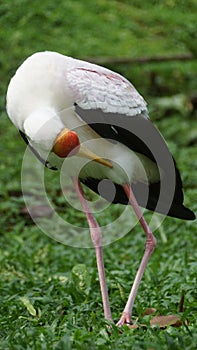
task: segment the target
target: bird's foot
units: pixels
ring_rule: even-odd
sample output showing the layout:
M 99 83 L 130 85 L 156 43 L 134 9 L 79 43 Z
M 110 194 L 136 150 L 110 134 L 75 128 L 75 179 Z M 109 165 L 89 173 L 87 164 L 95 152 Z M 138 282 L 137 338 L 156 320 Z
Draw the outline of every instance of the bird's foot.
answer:
M 119 321 L 117 322 L 116 326 L 120 327 L 124 325 L 125 324 L 127 325 L 131 325 L 132 323 L 131 318 L 131 314 L 127 312 L 123 312 L 121 317 Z

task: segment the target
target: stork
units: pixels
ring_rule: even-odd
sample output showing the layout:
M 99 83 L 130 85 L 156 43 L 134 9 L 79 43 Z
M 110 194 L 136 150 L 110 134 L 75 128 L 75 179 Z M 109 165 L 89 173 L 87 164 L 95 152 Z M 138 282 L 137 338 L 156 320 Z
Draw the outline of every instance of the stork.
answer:
M 141 207 L 180 219 L 191 220 L 195 219 L 194 213 L 183 205 L 182 181 L 174 160 L 169 151 L 164 140 L 149 118 L 146 103 L 131 83 L 121 75 L 103 67 L 54 52 L 38 52 L 26 59 L 18 69 L 9 84 L 7 95 L 7 113 L 30 148 L 46 167 L 53 169 L 61 167 L 62 161 L 68 161 L 68 171 L 87 219 L 93 244 L 95 248 L 100 285 L 105 319 L 113 322 L 111 313 L 105 274 L 102 247 L 102 234 L 101 229 L 89 207 L 81 185 L 83 183 L 95 192 L 99 194 L 99 182 L 104 179 L 108 179 L 114 184 L 116 191 L 112 201 L 107 190 L 101 195 L 113 203 L 131 204 L 144 231 L 146 236 L 145 250 L 125 307 L 117 324 L 121 326 L 132 322 L 132 310 L 138 288 L 148 261 L 156 246 L 156 239 L 150 229 L 142 213 Z M 80 174 L 77 170 L 79 163 L 81 168 Z

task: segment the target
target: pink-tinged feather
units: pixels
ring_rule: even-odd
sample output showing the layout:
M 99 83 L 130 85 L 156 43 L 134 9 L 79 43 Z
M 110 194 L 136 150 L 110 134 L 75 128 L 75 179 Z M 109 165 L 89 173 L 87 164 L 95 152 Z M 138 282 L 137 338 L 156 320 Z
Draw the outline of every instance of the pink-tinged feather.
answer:
M 66 82 L 69 86 L 73 94 L 76 103 L 83 109 L 100 109 L 104 112 L 109 113 L 116 113 L 129 116 L 143 115 L 146 118 L 148 118 L 146 103 L 142 97 L 130 82 L 118 74 L 98 66 L 98 70 L 91 68 L 91 64 L 87 64 L 87 67 L 76 67 L 66 72 Z

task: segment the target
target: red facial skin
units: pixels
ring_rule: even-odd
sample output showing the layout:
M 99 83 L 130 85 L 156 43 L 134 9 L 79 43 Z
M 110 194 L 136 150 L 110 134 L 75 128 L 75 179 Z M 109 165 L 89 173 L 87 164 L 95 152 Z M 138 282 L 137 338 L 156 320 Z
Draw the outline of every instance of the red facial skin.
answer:
M 57 155 L 62 158 L 69 157 L 77 154 L 79 151 L 80 142 L 78 136 L 75 132 L 65 128 L 65 129 L 62 130 L 56 139 L 56 140 L 53 147 L 53 152 Z

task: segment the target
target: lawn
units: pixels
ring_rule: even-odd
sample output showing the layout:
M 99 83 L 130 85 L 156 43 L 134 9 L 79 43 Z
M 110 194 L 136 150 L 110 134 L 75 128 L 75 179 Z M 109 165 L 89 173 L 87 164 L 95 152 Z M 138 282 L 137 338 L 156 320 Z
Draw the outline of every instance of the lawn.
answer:
M 197 5 L 195 0 L 136 1 L 78 0 L 41 1 L 13 0 L 0 3 L 0 225 L 0 270 L 1 274 L 0 285 L 1 304 L 0 319 L 0 349 L 12 350 L 33 349 L 37 350 L 102 349 L 191 350 L 196 349 L 197 339 L 197 291 L 196 287 L 197 263 L 196 223 L 167 218 L 155 232 L 158 244 L 142 280 L 133 310 L 133 320 L 140 325 L 138 329 L 131 329 L 126 326 L 120 330 L 113 326 L 109 329 L 104 320 L 94 250 L 81 248 L 82 242 L 66 245 L 61 244 L 44 234 L 27 215 L 21 189 L 21 169 L 25 146 L 16 129 L 8 119 L 5 109 L 5 96 L 9 80 L 23 60 L 35 51 L 50 50 L 79 58 L 102 59 L 107 62 L 107 67 L 119 72 L 131 80 L 148 102 L 152 119 L 164 136 L 180 170 L 184 186 L 185 204 L 197 213 L 197 190 L 196 186 L 197 154 L 197 115 L 196 110 L 197 80 L 197 65 L 196 54 L 197 40 L 196 27 Z M 114 320 L 118 320 L 125 303 L 143 252 L 145 239 L 140 226 L 136 225 L 130 233 L 109 238 L 111 244 L 104 246 L 104 253 L 110 301 Z M 65 220 L 77 226 L 87 226 L 85 217 L 66 202 L 60 187 L 59 173 L 45 170 L 45 180 L 47 194 L 59 215 Z M 112 63 L 115 57 L 158 57 L 189 54 L 194 56 L 191 60 L 128 64 Z M 163 328 L 150 326 L 150 319 L 156 315 L 178 315 L 182 322 L 176 327 L 169 325 Z M 97 217 L 101 224 L 108 223 L 121 214 L 122 206 L 111 206 Z M 155 308 L 154 315 L 144 315 L 146 308 Z M 145 211 L 146 218 L 149 222 L 153 213 Z M 95 196 L 87 192 L 90 199 L 94 200 Z M 180 308 L 180 301 L 185 302 Z

